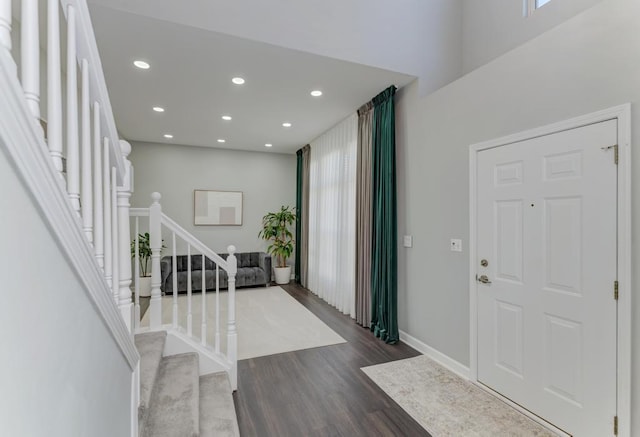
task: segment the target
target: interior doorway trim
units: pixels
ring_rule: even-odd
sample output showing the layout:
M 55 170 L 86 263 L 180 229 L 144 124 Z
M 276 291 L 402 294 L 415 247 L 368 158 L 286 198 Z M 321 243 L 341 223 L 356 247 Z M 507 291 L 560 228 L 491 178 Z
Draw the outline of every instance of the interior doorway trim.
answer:
M 618 170 L 617 225 L 618 229 L 617 242 L 619 292 L 617 338 L 618 342 L 617 359 L 617 397 L 618 435 L 622 437 L 631 437 L 630 429 L 631 421 L 631 294 L 632 290 L 631 277 L 631 142 L 630 103 L 619 106 L 492 140 L 474 144 L 469 147 L 470 215 L 469 264 L 470 330 L 470 380 L 478 385 L 477 362 L 477 291 L 476 270 L 477 248 L 476 244 L 477 204 L 477 154 L 482 151 L 585 126 L 609 120 L 617 120 L 617 130 L 619 155 Z

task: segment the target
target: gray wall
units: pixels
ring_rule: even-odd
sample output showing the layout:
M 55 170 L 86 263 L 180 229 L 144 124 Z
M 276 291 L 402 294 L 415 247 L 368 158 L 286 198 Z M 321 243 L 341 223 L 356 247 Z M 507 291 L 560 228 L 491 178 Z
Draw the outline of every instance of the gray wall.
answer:
M 462 17 L 463 35 L 462 53 L 464 73 L 467 73 L 552 28 L 594 5 L 602 0 L 553 0 L 537 10 L 528 17 L 523 16 L 523 8 L 524 0 L 464 0 Z
M 150 194 L 155 191 L 162 193 L 161 204 L 164 212 L 216 252 L 225 252 L 228 245 L 233 244 L 240 252 L 264 250 L 267 245 L 258 236 L 262 216 L 267 212 L 279 209 L 281 205 L 295 206 L 296 164 L 296 155 L 253 152 L 147 143 L 133 142 L 130 158 L 134 167 L 135 185 L 131 203 L 133 207 L 148 207 L 151 202 Z M 243 226 L 194 226 L 194 189 L 204 189 L 243 192 Z M 164 238 L 168 246 L 169 237 Z
M 400 91 L 397 97 L 397 130 L 399 189 L 399 235 L 413 234 L 415 247 L 408 249 L 400 247 L 399 319 L 401 329 L 463 364 L 469 365 L 469 292 L 468 288 L 469 190 L 468 145 L 630 102 L 632 106 L 633 144 L 640 145 L 640 37 L 640 3 L 636 0 L 603 0 L 597 5 L 425 98 L 420 97 L 415 83 Z M 640 433 L 640 299 L 633 299 L 633 386 L 634 436 Z M 633 265 L 637 265 L 639 257 L 640 205 L 636 197 L 640 190 L 640 177 L 633 177 Z M 448 245 L 451 237 L 463 238 L 463 253 L 450 252 Z M 633 153 L 632 174 L 640 175 L 640 152 L 636 147 Z M 639 278 L 634 271 L 634 285 Z

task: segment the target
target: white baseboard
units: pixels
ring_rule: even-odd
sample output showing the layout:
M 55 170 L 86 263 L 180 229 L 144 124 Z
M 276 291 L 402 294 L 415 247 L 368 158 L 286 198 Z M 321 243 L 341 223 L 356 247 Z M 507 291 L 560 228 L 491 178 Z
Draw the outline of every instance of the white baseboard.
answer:
M 399 332 L 401 341 L 417 350 L 426 356 L 432 359 L 441 365 L 465 379 L 470 380 L 470 371 L 469 367 L 462 364 L 414 337 L 401 330 Z

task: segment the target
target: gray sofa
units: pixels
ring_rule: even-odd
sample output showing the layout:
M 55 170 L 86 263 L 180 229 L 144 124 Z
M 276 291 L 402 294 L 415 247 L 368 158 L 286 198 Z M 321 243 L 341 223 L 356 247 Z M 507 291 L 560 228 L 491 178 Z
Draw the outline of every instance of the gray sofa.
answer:
M 271 256 L 263 252 L 250 252 L 246 253 L 236 253 L 237 263 L 236 287 L 251 287 L 263 285 L 268 286 L 271 280 Z M 173 294 L 172 256 L 166 256 L 161 259 L 161 289 L 164 294 Z M 177 285 L 178 293 L 187 293 L 187 280 L 188 268 L 186 255 L 181 255 L 177 257 Z M 202 255 L 191 255 L 192 291 L 201 291 L 202 285 Z M 215 290 L 216 264 L 211 260 L 205 257 L 205 286 L 207 290 Z M 227 289 L 227 272 L 221 268 L 219 271 L 220 289 Z M 225 260 L 229 254 L 219 254 Z

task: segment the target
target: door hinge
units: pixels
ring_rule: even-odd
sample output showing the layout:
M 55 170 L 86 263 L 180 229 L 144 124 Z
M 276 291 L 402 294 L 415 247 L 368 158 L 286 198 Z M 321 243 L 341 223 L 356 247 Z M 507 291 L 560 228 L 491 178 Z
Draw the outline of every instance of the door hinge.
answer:
M 619 296 L 619 283 L 616 279 L 616 281 L 614 281 L 614 299 L 617 300 L 618 300 Z
M 617 165 L 618 165 L 619 161 L 619 148 L 617 144 L 616 145 L 604 147 L 602 147 L 602 150 L 606 151 L 610 149 L 613 149 L 614 151 L 614 164 Z
M 614 435 L 618 436 L 618 415 L 614 416 L 614 421 L 613 419 L 614 427 Z

